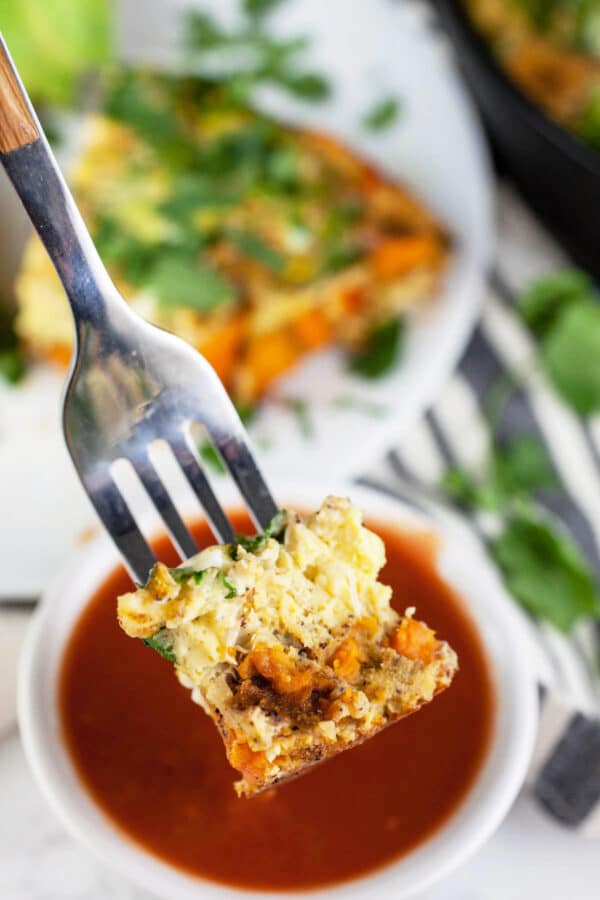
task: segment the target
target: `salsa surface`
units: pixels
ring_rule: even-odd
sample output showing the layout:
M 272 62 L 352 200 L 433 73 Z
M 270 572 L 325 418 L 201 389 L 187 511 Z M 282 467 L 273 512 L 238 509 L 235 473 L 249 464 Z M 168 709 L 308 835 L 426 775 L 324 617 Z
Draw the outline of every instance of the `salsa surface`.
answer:
M 460 669 L 451 687 L 420 712 L 397 723 L 364 744 L 321 765 L 295 781 L 250 800 L 236 798 L 232 785 L 238 774 L 227 764 L 222 742 L 213 724 L 177 681 L 170 664 L 141 642 L 127 637 L 117 625 L 116 596 L 132 587 L 123 568 L 111 574 L 83 610 L 67 645 L 60 674 L 59 697 L 63 736 L 83 783 L 106 814 L 130 837 L 165 861 L 188 872 L 224 883 L 257 889 L 298 889 L 339 882 L 363 874 L 403 855 L 432 835 L 461 804 L 484 760 L 493 727 L 494 695 L 486 658 L 477 633 L 460 600 L 435 572 L 435 545 L 430 536 L 392 530 L 373 522 L 370 526 L 385 539 L 388 561 L 381 578 L 394 587 L 394 605 L 402 612 L 408 605 L 458 651 Z M 173 566 L 179 563 L 166 537 L 155 545 L 158 557 Z M 205 522 L 193 529 L 201 547 L 213 542 Z M 237 530 L 252 531 L 245 516 L 233 516 Z

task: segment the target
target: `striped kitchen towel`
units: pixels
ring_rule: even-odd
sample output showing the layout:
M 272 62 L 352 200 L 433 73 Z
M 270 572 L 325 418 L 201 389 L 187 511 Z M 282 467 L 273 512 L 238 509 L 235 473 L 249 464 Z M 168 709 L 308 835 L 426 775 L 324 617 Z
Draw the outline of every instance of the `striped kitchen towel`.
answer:
M 401 494 L 414 486 L 423 493 L 435 489 L 448 465 L 462 464 L 475 470 L 483 464 L 489 445 L 489 431 L 482 410 L 483 399 L 503 375 L 528 368 L 528 377 L 510 394 L 498 427 L 501 442 L 526 433 L 544 442 L 562 489 L 540 500 L 575 539 L 600 577 L 600 418 L 583 421 L 561 402 L 540 370 L 531 370 L 532 338 L 514 308 L 517 296 L 532 279 L 555 272 L 569 262 L 509 187 L 502 186 L 498 197 L 498 248 L 494 267 L 490 275 L 480 321 L 457 370 L 451 377 L 432 408 L 362 481 Z M 589 835 L 600 836 L 600 632 L 597 624 L 579 624 L 568 638 L 551 626 L 528 621 L 527 625 L 538 650 L 541 710 L 539 739 L 528 779 L 535 798 L 556 819 Z M 469 519 L 474 532 L 481 533 L 477 514 Z

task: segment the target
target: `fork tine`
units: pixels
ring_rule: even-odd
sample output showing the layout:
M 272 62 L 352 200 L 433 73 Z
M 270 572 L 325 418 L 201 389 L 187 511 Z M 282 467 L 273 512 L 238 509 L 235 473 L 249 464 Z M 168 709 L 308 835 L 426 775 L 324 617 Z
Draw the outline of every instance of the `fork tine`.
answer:
M 178 462 L 190 485 L 200 502 L 203 508 L 216 539 L 222 543 L 228 543 L 234 540 L 234 531 L 211 487 L 202 467 L 200 461 L 182 435 L 181 439 L 171 437 L 169 441 Z
M 135 582 L 145 583 L 149 572 L 156 561 L 156 557 L 137 525 L 124 498 L 108 472 L 100 485 L 94 483 L 98 479 L 86 477 L 86 473 L 78 470 L 89 497 L 103 523 L 124 559 L 129 572 Z
M 215 443 L 224 462 L 231 474 L 247 505 L 255 524 L 260 530 L 264 530 L 278 512 L 278 508 L 264 480 L 247 442 L 241 434 L 229 435 L 216 432 L 210 435 Z
M 192 535 L 182 519 L 146 451 L 143 457 L 139 456 L 135 459 L 131 459 L 132 464 L 152 502 L 163 521 L 170 536 L 182 558 L 186 559 L 198 553 L 198 547 Z

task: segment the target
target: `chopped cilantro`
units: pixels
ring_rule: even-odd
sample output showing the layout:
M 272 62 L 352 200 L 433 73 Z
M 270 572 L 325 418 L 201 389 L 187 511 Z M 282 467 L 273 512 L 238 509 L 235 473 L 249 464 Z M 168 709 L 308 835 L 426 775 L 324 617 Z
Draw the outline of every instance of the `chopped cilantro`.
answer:
M 327 99 L 331 93 L 331 87 L 328 81 L 324 77 L 317 73 L 313 72 L 305 72 L 300 74 L 294 73 L 281 76 L 280 83 L 292 94 L 299 99 L 305 100 L 313 102 Z
M 246 103 L 257 86 L 267 83 L 273 84 L 300 99 L 316 102 L 323 100 L 330 94 L 330 84 L 320 73 L 301 69 L 298 64 L 298 57 L 308 44 L 307 38 L 281 39 L 269 34 L 266 27 L 265 18 L 281 0 L 243 0 L 242 7 L 247 19 L 238 26 L 228 29 L 223 27 L 206 12 L 193 12 L 188 16 L 186 31 L 187 43 L 195 69 L 208 77 L 211 73 L 210 62 L 205 59 L 207 53 L 218 50 L 231 58 L 231 66 L 227 72 L 220 72 L 225 91 L 234 103 Z
M 161 656 L 173 664 L 178 663 L 173 648 L 173 636 L 165 627 L 149 638 L 144 639 L 143 643 L 157 652 Z
M 392 96 L 388 96 L 379 101 L 367 111 L 362 120 L 363 127 L 368 131 L 375 132 L 383 131 L 393 125 L 398 119 L 401 109 L 398 99 Z
M 10 384 L 14 385 L 21 381 L 25 374 L 27 366 L 25 356 L 19 344 L 14 330 L 13 323 L 7 312 L 3 311 L 0 306 L 0 378 Z
M 402 318 L 396 318 L 383 323 L 375 328 L 367 340 L 365 346 L 351 357 L 349 364 L 350 371 L 358 375 L 371 379 L 377 378 L 389 372 L 395 365 L 399 359 L 404 331 L 404 322 Z
M 255 18 L 261 18 L 270 13 L 278 6 L 282 4 L 282 0 L 242 0 L 242 11 L 248 16 Z
M 180 254 L 174 252 L 160 257 L 153 272 L 151 283 L 160 304 L 164 307 L 187 307 L 200 312 L 209 312 L 235 298 L 235 290 L 229 281 L 207 263 L 191 260 Z
M 0 377 L 10 384 L 14 385 L 20 382 L 24 376 L 26 371 L 26 365 L 25 358 L 20 348 L 16 347 L 0 350 Z
M 238 547 L 242 547 L 249 552 L 256 553 L 260 551 L 271 537 L 279 540 L 286 526 L 287 520 L 287 512 L 281 509 L 273 518 L 265 530 L 257 535 L 249 537 L 241 534 L 237 534 L 231 547 L 231 556 L 233 560 L 237 559 L 238 553 Z
M 280 272 L 283 268 L 285 264 L 285 258 L 276 250 L 270 246 L 257 234 L 250 231 L 232 230 L 228 230 L 226 236 L 239 250 L 242 254 L 259 262 L 274 272 Z
M 168 570 L 176 582 L 180 584 L 188 580 L 192 579 L 196 585 L 200 584 L 208 570 L 197 570 L 191 567 L 176 567 Z
M 180 584 L 192 579 L 196 585 L 201 584 L 207 573 L 215 570 L 212 566 L 206 569 L 198 570 L 191 567 L 178 567 L 169 569 L 170 575 Z M 225 590 L 225 598 L 229 599 L 238 595 L 237 591 L 221 570 L 217 570 L 216 577 L 221 583 Z
M 225 598 L 230 599 L 239 595 L 236 589 L 221 570 L 219 570 L 217 578 L 218 577 L 222 584 L 225 589 Z

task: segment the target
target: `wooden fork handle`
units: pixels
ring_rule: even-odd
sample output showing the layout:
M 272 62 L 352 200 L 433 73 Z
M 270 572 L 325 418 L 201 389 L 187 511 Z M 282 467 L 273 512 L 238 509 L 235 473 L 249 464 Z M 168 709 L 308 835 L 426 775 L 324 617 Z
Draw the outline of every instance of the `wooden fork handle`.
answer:
M 4 41 L 0 34 L 0 153 L 7 153 L 34 142 L 40 137 L 37 126 L 31 112 L 24 93 L 11 61 Z

